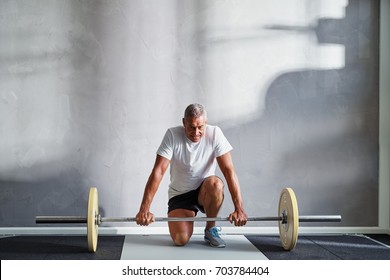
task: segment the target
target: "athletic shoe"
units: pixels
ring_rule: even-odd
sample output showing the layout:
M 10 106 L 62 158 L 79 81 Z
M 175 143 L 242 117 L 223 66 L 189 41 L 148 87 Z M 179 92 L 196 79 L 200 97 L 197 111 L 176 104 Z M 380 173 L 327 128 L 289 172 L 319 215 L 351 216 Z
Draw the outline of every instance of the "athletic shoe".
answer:
M 210 244 L 210 246 L 220 248 L 222 248 L 226 246 L 226 244 L 223 239 L 219 236 L 219 231 L 221 231 L 221 228 L 215 226 L 211 228 L 207 230 L 208 229 L 205 229 L 205 233 L 204 240 Z

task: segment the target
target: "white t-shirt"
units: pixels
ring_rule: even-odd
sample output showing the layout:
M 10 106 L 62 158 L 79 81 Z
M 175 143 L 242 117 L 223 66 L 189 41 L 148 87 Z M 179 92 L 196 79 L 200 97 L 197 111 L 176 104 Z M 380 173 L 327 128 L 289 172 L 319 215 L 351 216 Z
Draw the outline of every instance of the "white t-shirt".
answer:
M 205 178 L 210 176 L 215 175 L 216 165 L 216 158 L 232 150 L 232 147 L 219 127 L 210 125 L 206 125 L 205 133 L 199 142 L 195 143 L 190 140 L 186 137 L 184 127 L 180 126 L 168 129 L 157 152 L 157 154 L 170 160 L 170 173 L 169 198 L 182 194 L 195 189 L 199 187 Z

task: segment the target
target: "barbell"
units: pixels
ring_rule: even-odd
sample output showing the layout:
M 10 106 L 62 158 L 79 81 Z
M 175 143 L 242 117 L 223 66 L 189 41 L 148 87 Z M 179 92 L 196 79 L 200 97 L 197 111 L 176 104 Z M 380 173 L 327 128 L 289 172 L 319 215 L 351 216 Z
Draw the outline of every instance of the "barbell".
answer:
M 278 212 L 278 216 L 266 217 L 248 217 L 247 221 L 278 221 L 280 238 L 282 246 L 285 250 L 291 250 L 295 248 L 297 242 L 299 222 L 341 222 L 341 215 L 326 215 L 298 216 L 298 203 L 294 192 L 292 188 L 284 188 L 280 194 Z M 89 191 L 87 216 L 36 216 L 36 223 L 42 224 L 57 223 L 80 223 L 87 224 L 87 234 L 88 248 L 90 252 L 96 252 L 98 240 L 98 228 L 101 223 L 106 222 L 136 222 L 136 217 L 103 217 L 99 214 L 98 201 L 98 192 L 96 187 L 92 187 Z M 219 221 L 229 221 L 229 217 L 156 217 L 155 222 L 170 222 L 191 221 L 196 222 Z

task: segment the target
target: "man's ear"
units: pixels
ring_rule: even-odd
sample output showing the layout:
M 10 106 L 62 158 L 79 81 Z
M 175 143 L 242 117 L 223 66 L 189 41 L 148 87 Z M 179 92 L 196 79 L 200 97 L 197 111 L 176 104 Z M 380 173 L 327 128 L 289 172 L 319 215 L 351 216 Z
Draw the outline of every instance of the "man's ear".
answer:
M 185 120 L 186 119 L 182 118 L 182 123 L 185 128 Z

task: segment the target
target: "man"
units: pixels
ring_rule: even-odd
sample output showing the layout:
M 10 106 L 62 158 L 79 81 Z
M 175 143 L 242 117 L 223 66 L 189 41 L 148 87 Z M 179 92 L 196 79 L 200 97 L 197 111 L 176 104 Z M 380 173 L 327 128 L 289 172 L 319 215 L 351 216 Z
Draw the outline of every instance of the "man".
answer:
M 215 175 L 216 164 L 217 162 L 226 180 L 234 206 L 234 211 L 229 216 L 229 221 L 237 226 L 242 226 L 246 224 L 247 216 L 244 210 L 242 200 L 239 183 L 232 161 L 231 152 L 232 148 L 219 127 L 207 125 L 207 115 L 203 106 L 199 104 L 191 104 L 186 109 L 182 120 L 184 125 L 168 129 L 157 152 L 155 163 L 146 185 L 139 212 L 136 216 L 136 222 L 140 225 L 148 225 L 154 221 L 154 215 L 149 211 L 154 196 L 167 169 L 170 164 L 170 177 L 168 211 L 168 217 L 195 217 L 198 211 L 205 213 L 207 217 L 216 217 L 222 205 L 224 197 L 224 188 L 223 181 Z M 175 245 L 181 246 L 186 244 L 192 235 L 194 222 L 190 221 L 168 222 L 171 237 Z M 219 230 L 214 221 L 207 221 L 205 228 L 205 241 L 214 247 L 225 247 L 226 245 L 219 235 Z

